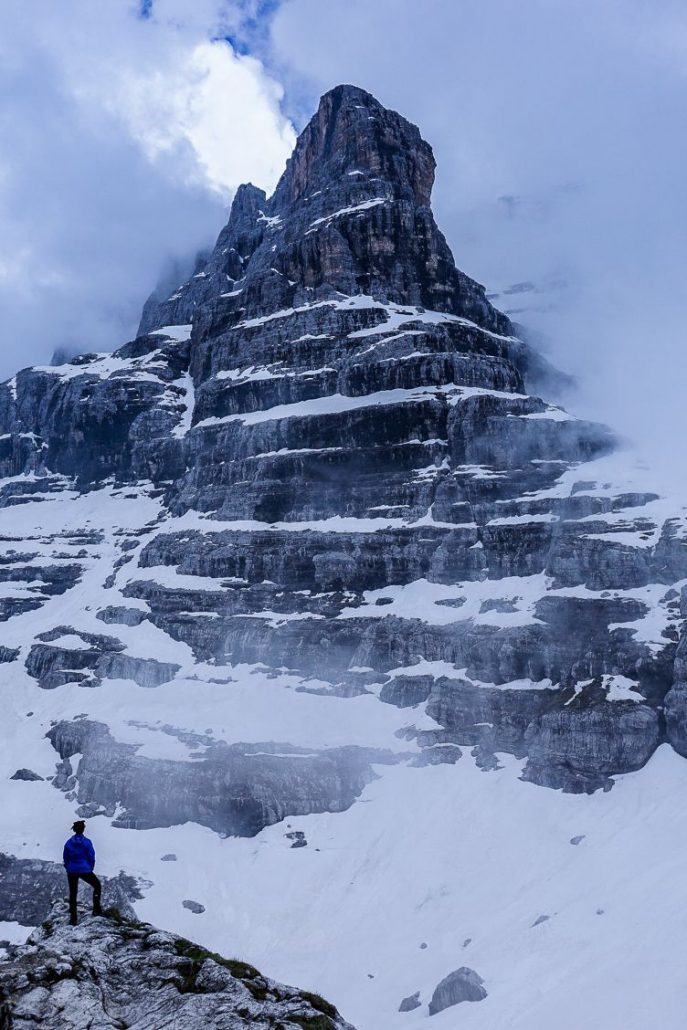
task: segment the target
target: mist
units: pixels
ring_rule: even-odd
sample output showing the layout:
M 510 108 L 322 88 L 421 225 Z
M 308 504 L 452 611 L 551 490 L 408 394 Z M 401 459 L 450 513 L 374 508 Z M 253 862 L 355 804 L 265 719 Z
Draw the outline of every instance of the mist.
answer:
M 31 6 L 10 0 L 5 12 L 10 31 L 0 43 L 0 112 L 4 144 L 0 167 L 0 213 L 4 228 L 0 251 L 0 376 L 31 362 L 47 362 L 54 351 L 110 350 L 134 332 L 143 301 L 162 272 L 211 243 L 224 222 L 234 188 L 248 179 L 270 191 L 321 93 L 342 81 L 359 84 L 418 124 L 437 155 L 434 211 L 461 268 L 484 284 L 496 304 L 526 328 L 555 365 L 577 377 L 578 391 L 567 403 L 576 414 L 610 423 L 621 437 L 637 443 L 647 462 L 670 478 L 684 471 L 675 451 L 680 425 L 683 361 L 683 270 L 687 264 L 687 202 L 684 197 L 687 11 L 672 0 L 651 5 L 635 0 L 608 0 L 603 4 L 565 0 L 425 0 L 327 0 L 204 0 L 193 5 L 177 0 L 98 6 L 72 0 L 56 8 L 45 0 Z
M 636 442 L 657 472 L 684 472 L 684 461 L 673 454 L 679 433 L 685 368 L 683 276 L 687 261 L 687 203 L 684 196 L 687 10 L 671 1 L 650 5 L 630 0 L 609 0 L 602 5 L 562 0 L 424 2 L 420 5 L 409 0 L 331 0 L 325 6 L 313 0 L 291 0 L 280 8 L 273 25 L 271 65 L 284 83 L 297 118 L 319 93 L 342 80 L 359 84 L 418 124 L 434 149 L 438 167 L 432 206 L 460 267 L 494 293 L 494 303 L 537 332 L 537 341 L 556 365 L 578 377 L 579 390 L 568 403 L 575 413 L 610 423 L 621 437 Z
M 279 108 L 282 91 L 256 58 L 236 53 L 226 36 L 240 22 L 241 6 L 206 0 L 192 4 L 161 0 L 141 6 L 137 3 L 91 4 L 89 0 L 37 1 L 9 0 L 3 7 L 3 35 L 0 41 L 0 123 L 3 145 L 0 157 L 0 312 L 0 378 L 28 364 L 49 362 L 54 352 L 110 351 L 134 334 L 143 302 L 171 262 L 190 262 L 198 249 L 211 245 L 224 222 L 235 187 L 251 177 L 273 186 L 294 143 L 294 130 Z

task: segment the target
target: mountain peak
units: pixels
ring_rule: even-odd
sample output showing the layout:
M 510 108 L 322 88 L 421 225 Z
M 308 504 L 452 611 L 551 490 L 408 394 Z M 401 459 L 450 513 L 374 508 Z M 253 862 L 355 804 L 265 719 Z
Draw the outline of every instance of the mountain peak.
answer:
M 359 87 L 343 84 L 322 95 L 317 110 L 300 136 L 272 198 L 250 184 L 238 188 L 227 226 L 222 231 L 207 265 L 161 303 L 156 295 L 145 309 L 139 333 L 167 325 L 192 323 L 196 310 L 216 298 L 212 318 L 241 320 L 342 295 L 368 295 L 379 301 L 416 305 L 467 318 L 488 329 L 507 334 L 513 331 L 507 318 L 492 308 L 481 286 L 456 268 L 452 253 L 434 221 L 430 205 L 435 168 L 433 151 L 416 126 Z
M 307 982 L 341 1005 L 361 1030 L 425 1028 L 455 1026 L 483 998 L 489 1024 L 544 1026 L 575 991 L 582 999 L 567 1025 L 634 1025 L 675 1027 L 682 982 L 670 974 L 649 997 L 640 972 L 673 969 L 682 919 L 671 914 L 684 880 L 677 798 L 687 783 L 687 593 L 687 517 L 681 498 L 661 498 L 628 450 L 614 452 L 612 435 L 531 393 L 543 363 L 456 264 L 427 204 L 434 161 L 415 128 L 364 92 L 342 85 L 323 97 L 273 198 L 245 185 L 210 257 L 145 316 L 145 333 L 112 355 L 84 354 L 68 363 L 24 370 L 0 387 L 0 587 L 3 783 L 0 921 L 15 940 L 44 917 L 50 895 L 65 891 L 56 834 L 75 817 L 89 820 L 104 870 L 104 896 L 142 894 L 142 912 L 221 950 L 237 951 L 289 982 Z M 0 1029 L 105 1027 L 344 1030 L 328 1005 L 152 927 L 88 917 L 71 928 L 64 909 L 0 966 Z M 578 794 L 614 789 L 603 801 L 536 796 L 530 783 Z M 655 882 L 661 876 L 666 944 L 657 960 Z M 637 904 L 637 854 L 654 874 L 644 907 Z M 632 948 L 610 950 L 607 926 L 632 930 Z M 583 978 L 569 975 L 571 951 L 584 955 Z M 633 997 L 615 986 L 636 979 Z M 554 998 L 540 984 L 563 985 Z
M 275 192 L 275 201 L 280 203 L 297 201 L 323 184 L 357 171 L 384 179 L 400 192 L 409 192 L 420 206 L 429 205 L 434 178 L 435 162 L 431 147 L 422 137 L 418 128 L 396 112 L 386 108 L 367 91 L 353 85 L 340 85 L 322 95 L 317 111 L 299 137 L 293 154 Z

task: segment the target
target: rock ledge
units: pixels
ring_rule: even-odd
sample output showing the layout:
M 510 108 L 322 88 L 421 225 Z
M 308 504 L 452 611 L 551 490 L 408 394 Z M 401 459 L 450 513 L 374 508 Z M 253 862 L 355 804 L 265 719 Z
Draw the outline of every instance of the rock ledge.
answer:
M 68 926 L 66 906 L 61 901 L 54 905 L 49 918 L 30 937 L 27 944 L 10 949 L 9 959 L 0 963 L 0 1026 L 3 1030 L 55 1026 L 70 1030 L 82 1030 L 87 1027 L 159 1030 L 173 1026 L 179 1030 L 236 1029 L 248 1026 L 298 1028 L 306 1030 L 353 1030 L 328 1002 L 316 995 L 276 983 L 245 962 L 223 958 L 187 940 L 144 923 L 122 919 L 116 910 L 108 910 L 108 917 L 86 918 L 76 927 Z

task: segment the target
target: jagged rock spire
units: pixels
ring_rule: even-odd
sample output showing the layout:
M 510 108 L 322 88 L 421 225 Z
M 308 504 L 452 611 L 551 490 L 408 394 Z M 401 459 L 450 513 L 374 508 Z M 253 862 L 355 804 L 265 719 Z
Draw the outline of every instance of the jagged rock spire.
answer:
M 299 137 L 293 154 L 275 191 L 273 203 L 278 207 L 301 200 L 307 194 L 330 184 L 345 175 L 359 172 L 382 180 L 392 185 L 400 196 L 408 190 L 418 207 L 429 205 L 434 178 L 435 162 L 431 147 L 421 136 L 418 128 L 396 112 L 385 108 L 369 93 L 357 86 L 339 85 L 322 96 L 316 113 Z
M 207 265 L 161 304 L 152 300 L 146 306 L 140 332 L 171 324 L 188 324 L 198 309 L 215 299 L 215 313 L 225 320 L 235 312 L 235 320 L 342 295 L 368 295 L 380 301 L 412 304 L 467 317 L 483 327 L 503 333 L 511 332 L 508 320 L 490 305 L 481 286 L 457 269 L 446 241 L 437 227 L 429 205 L 435 166 L 431 147 L 422 138 L 417 127 L 358 87 L 341 85 L 323 95 L 317 111 L 299 137 L 293 153 L 271 199 L 251 184 L 238 188 L 227 226 L 223 229 Z

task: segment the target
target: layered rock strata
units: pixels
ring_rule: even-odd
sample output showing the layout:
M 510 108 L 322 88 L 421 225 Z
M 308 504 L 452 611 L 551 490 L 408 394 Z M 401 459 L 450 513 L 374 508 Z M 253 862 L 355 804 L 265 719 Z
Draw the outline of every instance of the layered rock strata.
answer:
M 371 763 L 387 764 L 400 759 L 389 753 L 359 748 L 334 748 L 314 753 L 285 744 L 264 743 L 228 745 L 206 736 L 188 740 L 194 761 L 153 759 L 137 754 L 137 746 L 114 741 L 106 725 L 82 719 L 57 723 L 47 734 L 61 759 L 53 785 L 68 792 L 70 799 L 79 801 L 78 816 L 107 815 L 115 826 L 143 829 L 156 826 L 171 826 L 190 821 L 208 826 L 222 835 L 253 836 L 265 827 L 292 815 L 342 811 L 349 807 L 367 784 L 375 778 Z M 75 769 L 71 761 L 74 755 L 80 756 Z
M 403 736 L 416 749 L 431 748 L 426 761 L 456 760 L 465 744 L 488 770 L 503 751 L 525 760 L 525 779 L 577 792 L 611 785 L 613 775 L 639 769 L 665 738 L 687 753 L 680 636 L 687 555 L 684 515 L 669 511 L 656 493 L 611 474 L 614 440 L 606 428 L 577 419 L 538 395 L 556 393 L 561 379 L 489 302 L 482 287 L 459 271 L 429 208 L 435 159 L 416 128 L 360 89 L 342 85 L 324 96 L 271 198 L 251 185 L 240 187 L 214 250 L 189 280 L 146 304 L 138 337 L 112 355 L 85 355 L 59 367 L 25 369 L 0 389 L 0 505 L 18 510 L 92 498 L 112 512 L 110 524 L 72 523 L 67 504 L 55 522 L 29 534 L 19 517 L 0 564 L 0 614 L 8 629 L 0 656 L 9 677 L 18 668 L 43 690 L 124 681 L 162 691 L 188 677 L 226 685 L 240 666 L 288 677 L 302 690 L 348 697 L 370 692 L 384 704 L 410 709 Z M 83 756 L 54 780 L 89 811 L 118 814 L 124 825 L 166 825 L 180 814 L 226 833 L 252 833 L 286 814 L 345 809 L 371 779 L 372 754 L 345 748 L 294 758 L 288 740 L 271 744 L 272 755 L 251 756 L 238 738 L 180 769 L 98 729 L 101 751 L 65 744 L 85 727 L 62 720 L 50 733 L 62 763 Z M 170 783 L 179 802 L 173 812 L 165 800 Z M 72 599 L 90 590 L 86 613 Z M 241 813 L 236 799 L 226 782 L 240 785 Z M 143 797 L 142 771 L 155 789 Z

